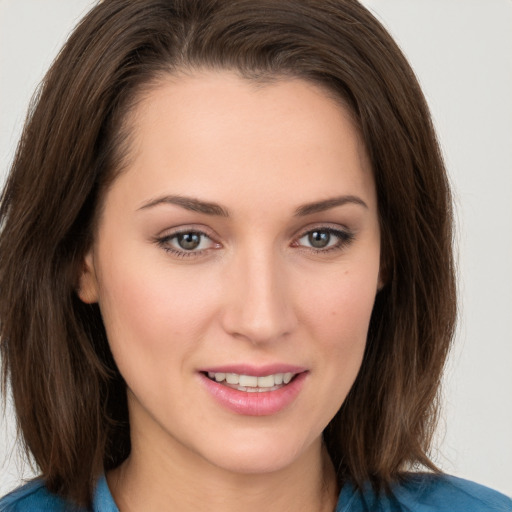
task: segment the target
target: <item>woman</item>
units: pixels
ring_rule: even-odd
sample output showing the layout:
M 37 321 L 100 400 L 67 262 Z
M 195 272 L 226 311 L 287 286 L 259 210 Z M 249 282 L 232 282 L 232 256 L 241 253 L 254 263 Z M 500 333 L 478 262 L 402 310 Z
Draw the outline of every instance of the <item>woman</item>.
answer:
M 43 477 L 0 501 L 0 510 L 63 509 L 72 506 L 96 510 L 322 510 L 511 510 L 509 499 L 478 485 L 441 475 L 428 457 L 440 377 L 453 332 L 455 309 L 449 186 L 424 99 L 409 66 L 390 37 L 366 10 L 354 1 L 220 1 L 110 0 L 97 5 L 75 30 L 48 75 L 23 136 L 1 203 L 0 315 L 4 376 L 9 377 L 23 438 Z M 411 473 L 418 466 L 431 473 Z

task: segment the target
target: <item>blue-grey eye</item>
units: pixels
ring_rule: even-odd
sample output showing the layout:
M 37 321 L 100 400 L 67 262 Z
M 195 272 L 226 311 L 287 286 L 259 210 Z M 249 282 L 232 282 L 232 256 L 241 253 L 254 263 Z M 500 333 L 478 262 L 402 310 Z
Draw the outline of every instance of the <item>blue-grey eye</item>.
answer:
M 311 246 L 318 249 L 324 248 L 328 246 L 331 240 L 331 233 L 326 230 L 316 230 L 311 232 L 307 234 L 308 241 Z
M 201 231 L 185 230 L 180 232 L 176 232 L 172 234 L 162 236 L 161 238 L 155 239 L 158 245 L 167 252 L 177 257 L 192 256 L 197 256 L 210 249 L 216 248 L 220 248 L 220 244 L 216 244 L 208 235 Z
M 187 232 L 181 233 L 175 236 L 177 243 L 181 249 L 188 251 L 194 250 L 198 248 L 201 244 L 201 240 L 204 235 L 196 232 Z
M 308 247 L 315 250 L 324 250 L 338 247 L 342 247 L 351 241 L 353 235 L 347 232 L 329 228 L 317 228 L 305 233 L 298 241 L 301 246 Z

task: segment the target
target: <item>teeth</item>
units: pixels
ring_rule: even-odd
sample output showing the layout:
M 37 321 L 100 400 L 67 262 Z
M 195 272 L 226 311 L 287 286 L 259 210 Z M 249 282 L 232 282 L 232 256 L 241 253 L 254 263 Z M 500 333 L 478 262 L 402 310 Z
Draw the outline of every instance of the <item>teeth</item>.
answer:
M 224 381 L 228 384 L 237 385 L 243 388 L 247 388 L 246 391 L 257 391 L 257 388 L 271 388 L 285 384 L 287 384 L 291 381 L 295 374 L 290 372 L 284 373 L 279 373 L 260 377 L 247 375 L 241 375 L 233 373 L 212 372 L 208 372 L 208 377 L 213 380 L 220 383 Z
M 257 387 L 258 383 L 258 377 L 255 376 L 241 375 L 239 377 L 239 385 L 245 387 Z
M 257 382 L 257 386 L 260 387 L 273 387 L 275 383 L 275 379 L 274 375 L 270 375 L 268 376 L 258 377 Z
M 226 382 L 229 384 L 239 384 L 240 375 L 233 373 L 226 373 Z

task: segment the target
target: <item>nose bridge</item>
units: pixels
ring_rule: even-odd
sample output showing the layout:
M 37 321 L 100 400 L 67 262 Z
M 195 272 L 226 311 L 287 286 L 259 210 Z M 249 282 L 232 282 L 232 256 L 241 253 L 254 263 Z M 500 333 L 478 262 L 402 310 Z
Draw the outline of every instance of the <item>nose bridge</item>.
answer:
M 270 247 L 260 247 L 243 249 L 238 253 L 233 262 L 230 283 L 231 290 L 229 304 L 227 304 L 224 316 L 225 328 L 230 334 L 247 339 L 254 343 L 261 343 L 274 341 L 292 331 L 295 323 L 291 297 L 289 297 L 287 277 L 282 258 Z

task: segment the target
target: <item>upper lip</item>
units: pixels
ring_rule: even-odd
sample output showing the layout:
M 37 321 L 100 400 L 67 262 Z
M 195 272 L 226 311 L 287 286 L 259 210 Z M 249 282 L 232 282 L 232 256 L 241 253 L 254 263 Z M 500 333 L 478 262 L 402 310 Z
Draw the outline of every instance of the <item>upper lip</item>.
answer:
M 270 365 L 257 366 L 249 364 L 229 364 L 209 367 L 201 369 L 200 372 L 206 373 L 210 372 L 215 373 L 232 373 L 241 375 L 260 376 L 266 376 L 281 373 L 289 373 L 298 374 L 307 371 L 307 368 L 295 365 L 280 363 L 268 364 Z

